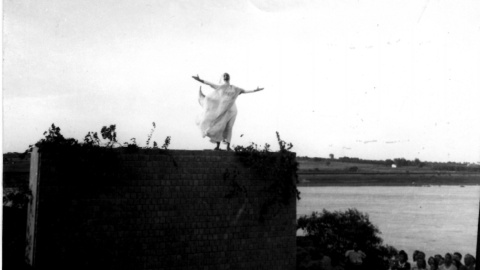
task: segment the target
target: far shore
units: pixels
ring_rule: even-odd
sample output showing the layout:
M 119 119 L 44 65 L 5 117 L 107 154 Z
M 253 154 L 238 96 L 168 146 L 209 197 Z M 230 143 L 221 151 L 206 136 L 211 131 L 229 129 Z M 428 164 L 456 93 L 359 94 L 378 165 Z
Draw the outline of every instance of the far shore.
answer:
M 435 170 L 427 166 L 422 167 L 414 166 L 407 166 L 396 168 L 373 164 L 365 164 L 350 162 L 341 162 L 337 160 L 332 160 L 324 159 L 320 161 L 299 158 L 298 183 L 299 187 L 306 186 L 475 186 L 480 185 L 480 172 L 464 171 L 443 171 Z
M 440 173 L 337 173 L 330 173 L 324 172 L 320 173 L 304 172 L 298 172 L 298 186 L 384 186 L 473 186 L 480 185 L 480 174 Z

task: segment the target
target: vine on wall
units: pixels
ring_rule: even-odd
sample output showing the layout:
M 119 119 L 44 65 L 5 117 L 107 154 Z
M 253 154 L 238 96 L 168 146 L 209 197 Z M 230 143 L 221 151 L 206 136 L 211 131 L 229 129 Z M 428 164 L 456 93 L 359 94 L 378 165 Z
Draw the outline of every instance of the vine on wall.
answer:
M 38 147 L 40 151 L 46 148 L 73 147 L 92 148 L 103 147 L 108 148 L 125 147 L 129 150 L 134 151 L 140 149 L 136 142 L 136 138 L 131 138 L 129 142 L 124 142 L 123 145 L 117 141 L 116 125 L 103 126 L 100 133 L 103 140 L 100 139 L 98 133 L 92 131 L 88 132 L 84 138 L 84 142 L 82 143 L 75 139 L 71 138 L 66 138 L 60 133 L 61 129 L 53 124 L 43 134 L 45 137 L 29 147 L 22 155 L 24 156 L 32 151 L 34 147 Z M 146 145 L 143 149 L 158 148 L 157 142 L 153 141 L 153 147 L 150 146 L 150 141 L 156 127 L 155 122 L 152 122 L 153 127 L 147 137 Z M 171 140 L 171 136 L 167 136 L 162 148 L 167 151 Z
M 278 142 L 280 150 L 277 152 L 271 152 L 269 143 L 264 145 L 263 149 L 258 148 L 258 145 L 254 143 L 246 147 L 242 146 L 237 146 L 234 148 L 236 155 L 240 157 L 241 162 L 247 167 L 251 169 L 265 181 L 265 185 L 264 190 L 267 194 L 266 198 L 260 210 L 260 217 L 259 219 L 262 223 L 265 219 L 265 216 L 282 205 L 288 205 L 293 197 L 300 201 L 300 193 L 297 188 L 298 178 L 297 172 L 298 168 L 298 164 L 294 153 L 290 151 L 293 147 L 293 144 L 287 143 L 281 139 L 279 133 L 276 132 Z M 233 178 L 232 183 L 233 190 L 237 193 L 243 190 Z
M 62 171 L 75 170 L 68 181 L 62 181 L 62 185 L 69 187 L 70 192 L 75 192 L 79 193 L 86 192 L 90 193 L 94 191 L 101 193 L 102 190 L 111 189 L 119 182 L 124 180 L 117 173 L 119 162 L 117 154 L 110 150 L 114 148 L 124 149 L 127 153 L 135 153 L 142 149 L 147 149 L 158 148 L 157 143 L 153 141 L 153 148 L 149 144 L 155 128 L 155 123 L 153 123 L 153 127 L 148 135 L 146 147 L 138 147 L 135 137 L 122 145 L 117 139 L 116 125 L 103 126 L 100 133 L 91 131 L 87 133 L 82 143 L 72 138 L 67 138 L 61 133 L 61 129 L 53 124 L 42 134 L 45 136 L 36 143 L 32 145 L 20 156 L 24 158 L 36 147 L 40 153 L 44 151 L 61 153 L 66 157 L 58 161 L 61 165 L 58 170 Z M 15 203 L 20 208 L 25 207 L 30 197 L 31 190 L 25 190 L 3 198 L 12 205 Z M 179 167 L 173 156 L 168 149 L 171 140 L 169 135 L 165 140 L 162 153 L 170 156 L 175 167 Z M 98 177 L 89 177 L 89 175 L 97 175 Z M 65 196 L 68 198 L 68 192 L 65 192 Z

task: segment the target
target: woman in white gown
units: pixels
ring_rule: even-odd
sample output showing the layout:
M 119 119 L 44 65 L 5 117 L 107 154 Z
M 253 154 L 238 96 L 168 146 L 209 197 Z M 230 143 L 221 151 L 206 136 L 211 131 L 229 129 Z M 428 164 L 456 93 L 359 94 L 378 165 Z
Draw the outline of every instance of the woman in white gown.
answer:
M 241 94 L 251 93 L 263 90 L 263 88 L 258 88 L 254 90 L 248 91 L 232 85 L 230 83 L 230 77 L 228 73 L 223 73 L 223 84 L 217 85 L 202 79 L 198 76 L 191 76 L 196 80 L 212 87 L 214 91 L 208 95 L 204 95 L 200 88 L 199 101 L 203 109 L 202 113 L 197 121 L 197 125 L 199 125 L 203 137 L 208 136 L 211 142 L 218 144 L 214 150 L 219 150 L 221 141 L 227 144 L 227 151 L 231 151 L 230 144 L 233 125 L 235 121 L 237 113 L 237 109 L 235 103 L 236 98 Z

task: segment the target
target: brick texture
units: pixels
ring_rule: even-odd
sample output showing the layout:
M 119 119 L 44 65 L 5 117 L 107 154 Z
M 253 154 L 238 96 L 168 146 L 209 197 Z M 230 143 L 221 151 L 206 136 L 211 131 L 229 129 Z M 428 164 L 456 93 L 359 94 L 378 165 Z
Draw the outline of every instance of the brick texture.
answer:
M 261 206 L 269 195 L 264 189 L 268 183 L 244 166 L 235 153 L 212 151 L 189 151 L 141 150 L 128 152 L 124 149 L 106 149 L 98 153 L 90 153 L 86 150 L 72 152 L 52 151 L 39 153 L 38 164 L 37 188 L 29 207 L 36 203 L 36 216 L 28 219 L 28 225 L 35 228 L 30 250 L 33 254 L 31 264 L 42 269 L 233 269 L 294 269 L 296 253 L 296 200 L 292 198 L 289 205 L 276 206 L 269 211 L 262 223 L 259 219 Z M 242 188 L 234 192 L 234 182 Z

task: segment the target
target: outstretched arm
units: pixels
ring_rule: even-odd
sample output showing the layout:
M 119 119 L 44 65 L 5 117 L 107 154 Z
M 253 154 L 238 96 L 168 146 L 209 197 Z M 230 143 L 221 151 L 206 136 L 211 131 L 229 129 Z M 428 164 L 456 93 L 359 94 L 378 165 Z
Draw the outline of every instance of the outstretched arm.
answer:
M 216 89 L 220 86 L 217 85 L 202 79 L 200 79 L 200 78 L 197 73 L 197 76 L 192 76 L 192 78 L 200 82 L 210 86 L 215 89 Z
M 243 90 L 242 89 L 241 94 L 245 94 L 252 93 L 264 90 L 264 88 L 261 88 L 257 87 L 257 89 L 253 90 Z

